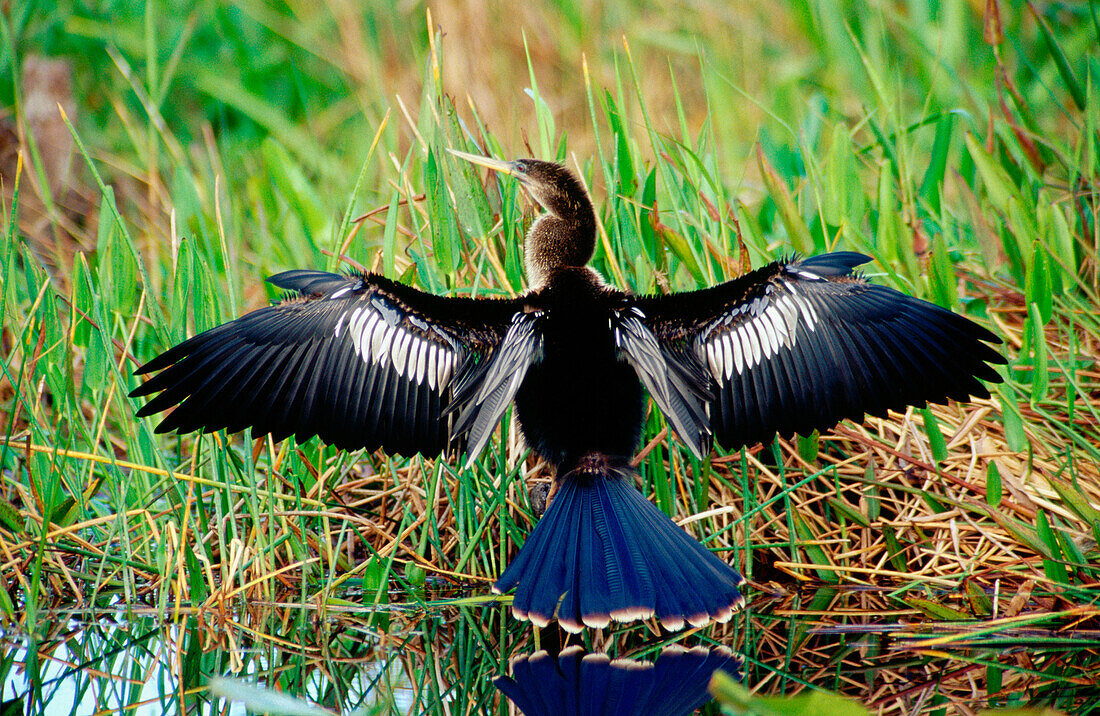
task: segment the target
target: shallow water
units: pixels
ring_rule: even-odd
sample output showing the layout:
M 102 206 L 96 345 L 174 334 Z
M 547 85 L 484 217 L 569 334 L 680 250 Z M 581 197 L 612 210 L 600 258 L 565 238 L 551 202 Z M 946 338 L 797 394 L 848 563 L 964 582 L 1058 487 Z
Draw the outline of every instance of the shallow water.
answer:
M 427 602 L 428 609 L 402 607 L 402 594 L 391 594 L 392 608 L 373 612 L 344 603 L 322 607 L 251 602 L 240 612 L 182 609 L 165 619 L 149 608 L 55 611 L 42 615 L 36 635 L 3 632 L 3 699 L 23 713 L 245 713 L 241 699 L 260 698 L 252 708 L 272 709 L 271 703 L 248 689 L 250 683 L 300 699 L 295 707 L 320 706 L 338 713 L 508 714 L 517 712 L 493 682 L 509 676 L 511 693 L 527 694 L 532 716 L 549 697 L 593 700 L 616 706 L 587 709 L 586 713 L 681 713 L 702 696 L 697 691 L 678 695 L 680 707 L 655 703 L 654 694 L 667 696 L 671 690 L 653 675 L 675 673 L 675 683 L 707 682 L 698 672 L 719 663 L 760 693 L 793 693 L 810 684 L 847 694 L 882 713 L 934 713 L 955 702 L 969 708 L 1053 699 L 1057 689 L 1064 707 L 1095 698 L 1095 685 L 1066 683 L 1056 672 L 1080 667 L 1100 649 L 1100 632 L 1078 626 L 1068 649 L 1065 630 L 1039 622 L 989 631 L 981 620 L 919 625 L 908 610 L 889 610 L 886 590 L 829 588 L 790 593 L 757 593 L 731 623 L 673 635 L 645 623 L 569 636 L 554 626 L 540 631 L 511 617 L 506 606 L 490 598 L 454 597 Z M 622 695 L 640 697 L 633 711 L 622 703 Z M 1003 689 L 1001 698 L 989 699 L 988 684 Z M 605 693 L 591 684 L 619 684 Z M 718 713 L 713 703 L 703 713 Z
M 315 609 L 256 605 L 251 615 L 186 615 L 168 624 L 148 610 L 67 611 L 49 614 L 37 636 L 7 632 L 1 637 L 5 652 L 4 699 L 17 702 L 20 713 L 245 713 L 245 705 L 225 696 L 249 698 L 248 684 L 263 685 L 337 712 L 372 713 L 515 713 L 493 682 L 497 678 L 530 709 L 551 694 L 616 705 L 588 713 L 686 713 L 694 704 L 707 700 L 706 686 L 715 665 L 736 672 L 741 662 L 727 649 L 714 649 L 712 641 L 696 633 L 669 639 L 637 627 L 610 634 L 565 635 L 553 627 L 539 631 L 511 618 L 501 606 L 443 606 L 414 613 L 399 609 L 371 612 L 346 608 L 330 609 L 321 617 Z M 215 684 L 214 694 L 207 687 L 217 676 L 233 679 Z M 262 695 L 253 708 L 272 708 Z M 685 706 L 669 707 L 669 699 Z

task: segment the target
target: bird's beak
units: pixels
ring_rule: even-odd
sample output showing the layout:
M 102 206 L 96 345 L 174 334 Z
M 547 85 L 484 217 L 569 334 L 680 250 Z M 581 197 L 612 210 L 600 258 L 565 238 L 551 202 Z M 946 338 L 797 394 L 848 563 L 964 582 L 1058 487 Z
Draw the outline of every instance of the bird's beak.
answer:
M 495 159 L 467 153 L 451 149 L 447 149 L 448 152 L 455 156 L 481 166 L 509 175 L 514 175 L 514 171 L 511 162 Z

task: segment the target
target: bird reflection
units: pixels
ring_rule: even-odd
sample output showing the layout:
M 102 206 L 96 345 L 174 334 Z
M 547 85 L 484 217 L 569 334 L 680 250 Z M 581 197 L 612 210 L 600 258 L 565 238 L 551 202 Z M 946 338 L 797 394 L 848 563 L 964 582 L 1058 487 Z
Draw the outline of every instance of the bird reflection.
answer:
M 526 716 L 559 716 L 566 714 L 597 716 L 678 716 L 691 713 L 710 699 L 707 688 L 714 670 L 721 669 L 740 681 L 742 659 L 723 647 L 711 649 L 700 647 L 689 649 L 675 645 L 663 649 L 654 662 L 631 659 L 611 659 L 605 654 L 588 654 L 579 646 L 566 648 L 555 658 L 543 650 L 511 660 L 512 676 L 500 676 L 493 683 Z

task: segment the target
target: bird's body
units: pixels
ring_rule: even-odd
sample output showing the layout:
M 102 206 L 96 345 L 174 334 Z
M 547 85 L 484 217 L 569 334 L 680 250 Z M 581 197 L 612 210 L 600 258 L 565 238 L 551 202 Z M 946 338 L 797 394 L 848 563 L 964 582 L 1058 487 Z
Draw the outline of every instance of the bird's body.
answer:
M 531 366 L 514 399 L 518 418 L 529 448 L 552 463 L 557 470 L 568 469 L 587 454 L 597 452 L 628 458 L 637 447 L 643 416 L 643 389 L 632 366 L 618 358 L 613 334 L 609 327 L 611 316 L 609 307 L 621 302 L 625 294 L 604 285 L 597 275 L 587 268 L 562 270 L 554 275 L 549 285 L 527 297 L 528 303 L 544 313 L 541 360 Z
M 448 449 L 477 457 L 510 403 L 530 448 L 553 464 L 558 494 L 493 589 L 515 589 L 513 613 L 541 625 L 556 617 L 568 631 L 654 615 L 669 629 L 728 619 L 741 601 L 739 574 L 685 533 L 637 492 L 629 460 L 639 443 L 647 391 L 693 455 L 702 458 L 716 441 L 729 450 L 771 439 L 775 435 L 826 429 L 839 421 L 916 404 L 988 395 L 980 380 L 1001 380 L 989 364 L 1005 362 L 989 345 L 999 339 L 966 318 L 860 278 L 852 269 L 870 259 L 848 251 L 774 263 L 718 286 L 687 293 L 642 298 L 609 286 L 587 265 L 595 246 L 595 216 L 588 194 L 575 176 L 561 165 L 527 159 L 507 163 L 454 153 L 515 177 L 545 210 L 528 232 L 524 258 L 531 290 L 515 299 L 441 298 L 371 273 L 347 277 L 316 271 L 292 270 L 268 279 L 297 296 L 198 335 L 149 362 L 137 372 L 161 371 L 130 395 L 160 393 L 138 412 L 146 416 L 176 406 L 157 430 L 243 430 L 303 440 L 316 435 L 336 446 L 433 455 Z

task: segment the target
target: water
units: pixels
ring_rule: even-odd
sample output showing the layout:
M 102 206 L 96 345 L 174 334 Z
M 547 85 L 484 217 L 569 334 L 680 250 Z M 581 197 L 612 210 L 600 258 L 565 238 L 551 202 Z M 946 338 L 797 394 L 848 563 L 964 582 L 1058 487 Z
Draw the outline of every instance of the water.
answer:
M 828 588 L 791 593 L 758 593 L 732 623 L 673 635 L 639 624 L 569 636 L 553 627 L 541 631 L 511 618 L 505 606 L 467 597 L 437 600 L 420 609 L 397 607 L 377 612 L 346 605 L 324 606 L 251 602 L 237 612 L 183 609 L 166 619 L 150 608 L 57 611 L 44 614 L 34 635 L 10 631 L 0 634 L 3 656 L 0 672 L 5 705 L 21 713 L 245 714 L 244 700 L 253 707 L 271 710 L 272 693 L 298 698 L 286 713 L 322 713 L 315 708 L 358 714 L 516 714 L 497 684 L 534 714 L 568 712 L 561 702 L 604 704 L 582 713 L 683 713 L 704 697 L 710 670 L 718 665 L 761 693 L 795 693 L 808 684 L 844 693 L 883 713 L 932 713 L 953 702 L 971 708 L 1057 700 L 1063 709 L 1095 701 L 1096 687 L 1082 680 L 1100 647 L 1100 632 L 1079 618 L 1069 640 L 1063 622 L 1027 620 L 990 629 L 988 620 L 923 625 L 910 608 L 898 608 L 887 590 Z M 703 713 L 719 713 L 712 703 Z M 632 708 L 623 698 L 637 697 Z
M 621 704 L 624 697 L 643 697 L 638 713 L 675 713 L 654 708 L 654 699 L 671 697 L 692 705 L 705 700 L 710 671 L 719 664 L 734 672 L 740 663 L 728 649 L 698 646 L 707 640 L 697 635 L 679 639 L 685 646 L 634 627 L 616 635 L 591 634 L 562 640 L 555 627 L 538 633 L 507 615 L 503 607 L 438 607 L 429 612 L 368 612 L 344 608 L 326 610 L 322 617 L 316 609 L 260 605 L 247 614 L 227 615 L 210 612 L 166 622 L 144 609 L 51 612 L 36 636 L 7 632 L 0 637 L 4 650 L 3 698 L 18 701 L 20 713 L 219 713 L 244 714 L 245 706 L 224 696 L 249 696 L 247 684 L 260 684 L 334 711 L 367 713 L 510 713 L 512 709 L 493 682 L 500 677 L 511 694 L 526 694 L 530 705 L 540 690 L 593 696 L 596 684 L 608 687 L 607 702 Z M 531 672 L 560 674 L 559 682 L 528 678 Z M 230 677 L 216 684 L 217 696 L 206 688 L 214 677 Z M 672 694 L 667 683 L 680 683 L 681 695 Z

